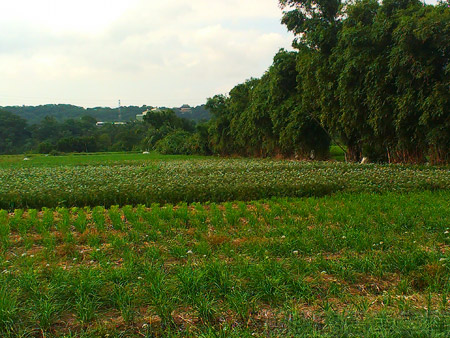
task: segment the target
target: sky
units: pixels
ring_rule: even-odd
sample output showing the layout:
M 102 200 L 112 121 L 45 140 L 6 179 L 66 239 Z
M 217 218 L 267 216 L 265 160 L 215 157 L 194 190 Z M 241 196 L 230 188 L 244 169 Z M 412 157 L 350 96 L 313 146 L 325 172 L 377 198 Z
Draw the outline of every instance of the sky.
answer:
M 271 64 L 273 57 L 280 48 L 290 49 L 293 36 L 280 22 L 282 13 L 277 0 L 86 0 L 0 0 L 0 106 L 16 105 L 71 104 L 87 107 L 117 107 L 120 99 L 122 106 L 141 105 L 176 107 L 186 103 L 192 106 L 205 103 L 207 98 L 215 95 L 228 93 L 235 85 L 253 77 L 260 77 Z

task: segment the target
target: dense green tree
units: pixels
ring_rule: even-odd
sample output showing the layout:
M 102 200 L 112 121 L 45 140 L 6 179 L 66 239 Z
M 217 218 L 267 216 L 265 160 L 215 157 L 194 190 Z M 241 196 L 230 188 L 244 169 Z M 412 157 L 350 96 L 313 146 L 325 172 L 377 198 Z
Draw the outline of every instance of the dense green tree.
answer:
M 332 48 L 336 45 L 337 39 L 337 35 L 339 31 L 342 18 L 341 12 L 342 0 L 279 0 L 281 6 L 285 11 L 281 22 L 286 25 L 288 29 L 295 34 L 294 46 L 298 47 L 304 45 L 325 54 L 331 53 Z
M 164 154 L 187 155 L 194 154 L 193 150 L 191 146 L 190 137 L 191 139 L 192 134 L 186 131 L 182 130 L 175 130 L 160 140 L 156 143 L 155 148 L 159 153 Z
M 343 23 L 342 28 L 338 35 L 338 42 L 331 55 L 329 63 L 336 77 L 334 90 L 338 108 L 328 115 L 325 120 L 331 128 L 348 147 L 348 159 L 359 160 L 363 154 L 373 159 L 381 159 L 379 152 L 386 153 L 378 147 L 380 139 L 387 141 L 385 128 L 381 124 L 392 125 L 391 108 L 386 104 L 385 95 L 387 89 L 382 80 L 386 70 L 386 50 L 389 46 L 389 40 L 375 38 L 373 28 L 380 5 L 376 0 L 362 0 L 348 7 L 346 12 L 347 18 Z M 380 104 L 380 98 L 383 105 L 382 109 L 388 107 L 382 112 L 383 117 L 379 119 L 379 115 L 373 114 L 375 105 Z M 370 110 L 368 98 L 374 100 Z M 379 128 L 374 129 L 372 122 Z M 384 96 L 378 96 L 383 92 Z M 373 69 L 375 63 L 377 68 Z
M 39 123 L 34 125 L 30 128 L 32 132 L 33 138 L 39 142 L 46 140 L 50 142 L 55 143 L 61 137 L 59 123 L 54 117 L 47 116 Z
M 416 0 L 387 0 L 380 3 L 375 0 L 360 0 L 343 5 L 339 0 L 279 0 L 285 10 L 282 22 L 296 35 L 294 46 L 298 49 L 297 68 L 297 79 L 301 105 L 290 103 L 305 112 L 309 112 L 314 119 L 318 119 L 329 134 L 337 136 L 347 147 L 347 159 L 358 160 L 364 155 L 376 160 L 386 160 L 396 162 L 423 162 L 427 157 L 433 162 L 446 162 L 449 157 L 449 57 L 449 9 L 448 2 L 436 6 L 426 5 Z M 294 122 L 293 127 L 298 126 L 299 122 Z
M 267 155 L 272 131 L 272 126 L 267 105 L 268 103 L 268 90 L 267 77 L 265 75 L 260 79 L 250 79 L 234 87 L 230 92 L 228 100 L 228 108 L 231 114 L 230 129 L 230 133 L 232 137 L 233 152 L 243 155 L 263 156 Z
M 398 137 L 396 157 L 399 161 L 420 162 L 425 161 L 425 156 L 429 155 L 432 162 L 440 162 L 449 160 L 450 148 L 450 75 L 448 70 L 450 54 L 450 11 L 448 6 L 425 6 L 420 3 L 411 2 L 396 14 L 398 23 L 392 33 L 393 46 L 389 60 L 390 73 L 395 83 L 397 91 L 395 99 L 396 120 L 394 121 Z
M 338 41 L 338 35 L 341 29 L 344 15 L 342 1 L 338 0 L 320 0 L 316 1 L 304 0 L 279 0 L 280 4 L 284 11 L 282 22 L 291 31 L 296 35 L 293 45 L 298 51 L 297 66 L 297 84 L 300 96 L 297 100 L 301 103 L 301 109 L 297 109 L 297 113 L 313 121 L 312 126 L 313 130 L 319 123 L 321 133 L 328 134 L 338 134 L 347 146 L 349 158 L 358 159 L 360 153 L 357 143 L 351 135 L 346 135 L 340 127 L 340 107 L 336 96 L 337 78 L 338 74 L 334 70 L 331 64 L 330 57 Z M 292 119 L 289 134 L 296 130 L 300 130 L 299 125 L 295 125 L 297 117 Z
M 211 155 L 212 153 L 209 143 L 208 124 L 207 122 L 201 122 L 196 125 L 196 131 L 194 135 L 193 133 L 192 140 L 192 148 L 194 153 L 196 154 Z
M 47 154 L 51 153 L 51 152 L 56 150 L 56 146 L 50 142 L 48 141 L 44 141 L 40 143 L 39 144 L 37 150 L 39 153 L 43 154 Z
M 325 158 L 328 153 L 330 140 L 328 135 L 313 116 L 309 110 L 305 110 L 301 101 L 301 93 L 297 84 L 297 59 L 298 53 L 280 50 L 274 58 L 273 64 L 260 79 L 251 79 L 234 87 L 230 92 L 229 96 L 216 96 L 208 100 L 209 109 L 213 115 L 210 125 L 210 129 L 213 151 L 223 154 L 237 154 L 247 156 L 273 156 L 282 155 L 290 157 L 297 156 L 309 159 L 312 153 L 319 158 Z
M 19 152 L 29 139 L 30 135 L 29 131 L 27 129 L 27 125 L 26 121 L 18 116 L 13 114 L 9 112 L 0 110 L 0 154 L 11 154 Z
M 206 107 L 209 110 L 213 117 L 209 125 L 210 147 L 214 153 L 225 155 L 231 154 L 234 151 L 233 140 L 230 129 L 230 125 L 232 118 L 232 114 L 228 106 L 229 106 L 228 97 L 224 95 L 216 95 L 213 97 L 207 99 Z

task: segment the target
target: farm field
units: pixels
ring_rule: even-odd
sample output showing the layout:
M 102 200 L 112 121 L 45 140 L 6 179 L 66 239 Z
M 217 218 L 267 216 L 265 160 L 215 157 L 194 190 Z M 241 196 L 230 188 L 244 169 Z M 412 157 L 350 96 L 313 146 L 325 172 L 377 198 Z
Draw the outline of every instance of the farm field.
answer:
M 60 158 L 40 157 L 26 161 L 17 157 L 3 157 L 0 161 L 0 208 L 11 210 L 17 208 L 68 207 L 131 205 L 159 203 L 198 202 L 219 202 L 236 200 L 247 201 L 275 197 L 294 197 L 323 196 L 338 192 L 403 192 L 450 189 L 450 169 L 446 167 L 385 165 L 365 165 L 336 162 L 302 162 L 285 160 L 249 159 L 190 158 L 186 157 L 134 154 L 128 155 L 113 154 L 109 155 L 69 156 Z
M 205 203 L 114 207 L 35 209 L 0 212 L 0 326 L 3 337 L 182 337 L 349 337 L 448 337 L 450 333 L 450 234 L 450 191 L 374 194 L 370 193 L 342 193 L 320 198 L 281 198 L 248 202 Z

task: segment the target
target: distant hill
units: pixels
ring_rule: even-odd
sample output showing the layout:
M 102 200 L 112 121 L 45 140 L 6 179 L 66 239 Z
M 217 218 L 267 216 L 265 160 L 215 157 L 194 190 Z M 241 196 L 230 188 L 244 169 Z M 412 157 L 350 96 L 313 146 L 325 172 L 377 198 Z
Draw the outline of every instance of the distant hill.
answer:
M 0 107 L 2 109 L 17 115 L 27 120 L 29 124 L 35 124 L 41 121 L 47 116 L 51 116 L 59 121 L 63 121 L 69 119 L 78 119 L 84 116 L 91 116 L 100 121 L 108 122 L 119 121 L 119 109 L 106 107 L 85 108 L 66 104 L 49 104 L 37 106 L 12 106 Z M 203 105 L 191 108 L 190 112 L 182 112 L 180 108 L 172 108 L 179 117 L 197 121 L 210 119 L 210 115 Z M 139 106 L 129 106 L 125 107 L 121 107 L 121 121 L 126 121 L 135 120 L 136 115 L 152 107 L 148 106 L 137 107 Z

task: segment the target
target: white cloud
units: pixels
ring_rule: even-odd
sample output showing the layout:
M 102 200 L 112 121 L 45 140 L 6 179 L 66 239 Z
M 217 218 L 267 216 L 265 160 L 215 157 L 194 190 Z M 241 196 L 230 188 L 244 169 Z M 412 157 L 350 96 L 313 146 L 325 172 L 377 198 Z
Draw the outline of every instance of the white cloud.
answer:
M 15 104 L 71 103 L 85 106 L 106 105 L 113 106 L 120 97 L 125 105 L 141 104 L 175 106 L 184 103 L 197 104 L 205 102 L 206 97 L 229 90 L 236 84 L 250 77 L 260 76 L 271 63 L 271 59 L 279 48 L 289 48 L 292 38 L 280 24 L 281 13 L 276 0 L 223 0 L 214 2 L 203 0 L 177 0 L 159 1 L 79 0 L 75 2 L 63 0 L 47 0 L 35 1 L 18 0 L 0 5 L 0 73 L 2 77 L 0 84 L 0 106 Z
M 25 23 L 31 22 L 52 31 L 67 30 L 88 32 L 94 29 L 99 29 L 103 28 L 122 15 L 124 11 L 136 4 L 138 0 L 79 0 L 75 1 L 63 0 L 15 0 L 13 1 L 4 1 L 0 6 L 0 19 L 3 21 L 11 21 Z

